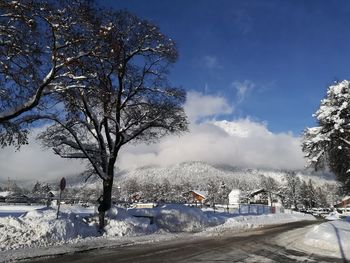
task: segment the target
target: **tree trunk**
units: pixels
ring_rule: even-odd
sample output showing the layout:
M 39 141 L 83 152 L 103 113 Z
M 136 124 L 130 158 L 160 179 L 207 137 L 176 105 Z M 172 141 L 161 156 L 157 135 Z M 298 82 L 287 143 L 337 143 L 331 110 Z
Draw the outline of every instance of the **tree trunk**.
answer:
M 99 230 L 102 232 L 105 226 L 105 214 L 111 207 L 112 202 L 111 199 L 112 195 L 113 177 L 113 173 L 107 177 L 107 179 L 103 181 L 103 194 L 101 200 L 99 201 L 100 203 L 98 208 L 99 214 Z

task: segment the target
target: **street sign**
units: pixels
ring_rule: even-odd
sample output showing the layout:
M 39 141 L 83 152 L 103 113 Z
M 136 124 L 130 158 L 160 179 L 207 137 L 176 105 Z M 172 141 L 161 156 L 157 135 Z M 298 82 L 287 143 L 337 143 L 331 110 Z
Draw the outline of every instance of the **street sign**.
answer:
M 62 194 L 62 191 L 65 189 L 66 185 L 66 181 L 64 177 L 63 177 L 60 182 L 60 191 L 58 203 L 57 214 L 56 219 L 58 219 L 59 215 L 60 206 Z
M 66 185 L 66 181 L 64 177 L 63 177 L 60 182 L 60 190 L 63 191 L 65 189 Z

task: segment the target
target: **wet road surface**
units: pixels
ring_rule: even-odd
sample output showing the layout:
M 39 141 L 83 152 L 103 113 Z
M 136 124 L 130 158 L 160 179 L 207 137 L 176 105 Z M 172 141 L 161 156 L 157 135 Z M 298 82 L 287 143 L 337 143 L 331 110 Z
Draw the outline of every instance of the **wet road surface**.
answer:
M 347 262 L 346 261 L 329 257 L 324 257 L 313 254 L 309 254 L 280 246 L 274 239 L 278 236 L 288 231 L 308 226 L 319 222 L 304 221 L 262 228 L 242 233 L 232 233 L 226 232 L 224 236 L 191 238 L 188 240 L 179 240 L 139 245 L 101 249 L 80 253 L 71 254 L 50 258 L 42 258 L 32 262 L 47 262 L 51 263 L 62 262 L 84 262 L 88 263 L 99 262 L 107 263 L 108 262 L 133 262 L 131 263 L 141 262 L 149 263 L 166 262 L 265 262 Z

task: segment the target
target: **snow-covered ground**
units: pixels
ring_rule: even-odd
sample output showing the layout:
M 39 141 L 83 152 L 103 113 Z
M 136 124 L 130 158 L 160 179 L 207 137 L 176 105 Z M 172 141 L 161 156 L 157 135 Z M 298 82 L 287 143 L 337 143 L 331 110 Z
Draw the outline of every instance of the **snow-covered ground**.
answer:
M 329 222 L 324 223 L 313 227 L 307 232 L 303 239 L 303 243 L 309 247 L 311 251 L 324 254 L 350 260 L 350 218 L 342 220 L 336 220 Z
M 35 256 L 69 252 L 106 245 L 125 243 L 130 244 L 137 242 L 148 242 L 158 240 L 170 239 L 188 233 L 196 232 L 196 235 L 218 235 L 228 230 L 239 231 L 274 224 L 286 223 L 301 220 L 314 220 L 313 216 L 299 213 L 287 214 L 249 215 L 239 216 L 226 213 L 215 213 L 211 211 L 203 211 L 198 208 L 172 204 L 168 204 L 151 209 L 126 209 L 115 207 L 111 209 L 107 215 L 107 225 L 102 236 L 97 232 L 97 218 L 92 216 L 95 208 L 83 208 L 79 206 L 63 206 L 58 219 L 56 219 L 56 208 L 24 206 L 28 211 L 17 217 L 17 212 L 24 208 L 12 206 L 8 207 L 6 211 L 14 214 L 10 216 L 0 217 L 0 259 L 5 261 Z M 3 205 L 2 210 L 6 210 Z
M 43 208 L 45 206 L 39 205 L 32 205 L 34 206 L 28 205 L 0 205 L 0 217 L 4 217 L 11 216 L 17 217 L 25 213 L 26 212 L 37 209 Z
M 203 234 L 219 235 L 229 230 L 238 232 L 244 230 L 279 224 L 288 223 L 299 221 L 304 221 L 315 220 L 315 217 L 309 214 L 298 213 L 290 214 L 279 213 L 277 214 L 251 215 L 238 216 L 225 219 L 224 223 L 214 227 L 206 229 Z
M 290 249 L 298 250 L 310 254 L 314 254 L 329 257 L 339 258 L 347 262 L 346 260 L 350 260 L 350 218 L 340 219 L 336 214 L 332 214 L 329 218 L 330 221 L 321 224 L 310 226 L 306 228 L 290 231 L 281 236 L 276 239 L 276 242 L 280 245 L 288 247 Z

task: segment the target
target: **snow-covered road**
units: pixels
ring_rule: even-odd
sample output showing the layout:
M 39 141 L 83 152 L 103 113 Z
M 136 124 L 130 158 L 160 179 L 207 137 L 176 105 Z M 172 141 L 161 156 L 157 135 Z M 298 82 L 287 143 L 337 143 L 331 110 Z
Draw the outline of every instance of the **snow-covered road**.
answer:
M 316 221 L 304 221 L 266 227 L 246 232 L 233 234 L 227 233 L 223 235 L 214 237 L 195 236 L 182 239 L 132 246 L 101 249 L 79 254 L 67 255 L 49 259 L 47 258 L 37 262 L 101 262 L 214 262 L 218 261 L 223 262 L 296 262 L 300 261 L 305 262 L 344 262 L 341 260 L 326 256 L 322 257 L 312 253 L 298 251 L 290 248 L 286 242 L 281 242 L 288 247 L 285 247 L 278 243 L 282 241 L 281 237 L 288 233 L 289 242 L 294 244 L 300 239 L 300 235 L 304 234 L 309 230 L 311 225 L 321 223 Z M 293 235 L 295 230 L 298 235 Z
M 277 243 L 290 249 L 296 250 L 307 253 L 321 255 L 325 257 L 332 257 L 339 258 L 341 262 L 350 262 L 349 225 L 349 221 L 345 220 L 337 220 L 333 221 L 327 221 L 321 224 L 286 232 L 284 235 L 281 235 L 276 238 Z

